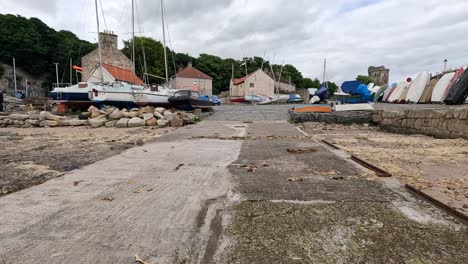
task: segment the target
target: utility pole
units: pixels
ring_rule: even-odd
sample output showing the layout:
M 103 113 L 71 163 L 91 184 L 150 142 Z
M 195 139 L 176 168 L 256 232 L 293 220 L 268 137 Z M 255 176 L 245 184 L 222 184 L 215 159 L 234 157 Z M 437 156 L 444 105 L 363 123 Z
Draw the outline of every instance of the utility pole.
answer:
M 59 80 L 58 71 L 58 67 L 59 63 L 54 63 L 56 68 L 56 84 L 57 86 L 55 87 L 59 87 Z
M 98 44 L 99 62 L 99 66 L 100 72 L 101 82 L 104 82 L 103 76 L 102 63 L 102 55 L 100 37 L 99 21 L 98 10 L 98 4 L 97 0 L 95 0 L 96 18 L 97 26 L 97 30 L 98 40 L 97 38 Z
M 13 66 L 14 82 L 14 95 L 16 95 L 17 91 L 16 74 L 16 70 L 15 57 L 13 57 Z
M 444 61 L 444 73 L 446 70 L 446 68 L 448 60 L 446 59 L 444 59 L 443 63 Z
M 73 83 L 73 79 L 72 81 L 73 75 L 73 67 L 72 58 L 70 58 L 70 85 L 74 84 Z
M 165 70 L 166 86 L 168 83 L 168 73 L 167 56 L 166 46 L 165 29 L 164 11 L 164 7 L 163 0 L 160 1 L 161 7 L 161 14 L 162 22 L 163 40 L 164 54 L 165 66 Z

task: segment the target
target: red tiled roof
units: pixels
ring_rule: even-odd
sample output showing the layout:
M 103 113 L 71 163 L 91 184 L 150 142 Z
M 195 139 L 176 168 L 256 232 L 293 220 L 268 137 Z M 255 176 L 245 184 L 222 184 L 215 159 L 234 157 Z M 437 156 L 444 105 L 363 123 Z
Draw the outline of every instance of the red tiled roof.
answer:
M 236 85 L 240 84 L 244 82 L 245 82 L 245 80 L 256 72 L 256 71 L 253 72 L 243 77 L 239 78 L 234 78 L 233 80 L 233 84 Z
M 142 80 L 132 72 L 132 71 L 113 66 L 108 64 L 102 64 L 105 69 L 116 79 L 120 81 L 142 85 L 144 84 Z
M 209 79 L 213 79 L 213 78 L 199 70 L 193 67 L 186 67 L 178 72 L 175 76 L 177 77 L 188 78 Z

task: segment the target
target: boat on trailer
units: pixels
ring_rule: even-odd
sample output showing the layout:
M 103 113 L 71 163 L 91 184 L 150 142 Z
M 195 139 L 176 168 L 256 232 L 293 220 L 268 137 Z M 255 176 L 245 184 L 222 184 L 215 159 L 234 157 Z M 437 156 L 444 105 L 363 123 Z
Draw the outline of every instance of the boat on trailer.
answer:
M 92 102 L 102 105 L 108 105 L 125 108 L 132 108 L 137 106 L 134 102 L 134 94 L 139 91 L 144 91 L 144 86 L 132 84 L 118 81 L 108 85 L 97 86 L 89 93 L 89 97 Z

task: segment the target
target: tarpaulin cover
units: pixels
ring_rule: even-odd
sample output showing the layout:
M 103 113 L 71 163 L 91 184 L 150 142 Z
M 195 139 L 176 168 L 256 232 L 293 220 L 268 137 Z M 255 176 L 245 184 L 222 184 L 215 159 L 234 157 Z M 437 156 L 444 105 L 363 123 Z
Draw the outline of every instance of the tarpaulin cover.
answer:
M 346 81 L 341 85 L 341 89 L 344 93 L 348 93 L 349 94 L 354 92 L 359 86 L 359 85 L 364 84 L 358 81 Z

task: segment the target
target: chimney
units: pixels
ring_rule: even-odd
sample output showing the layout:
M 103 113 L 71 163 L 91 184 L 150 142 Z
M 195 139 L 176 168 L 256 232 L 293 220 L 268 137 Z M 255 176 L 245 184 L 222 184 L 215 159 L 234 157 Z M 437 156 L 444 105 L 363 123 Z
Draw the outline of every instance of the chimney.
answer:
M 118 40 L 118 36 L 113 33 L 115 32 L 105 30 L 104 32 L 100 32 L 99 35 L 99 40 L 102 48 L 104 49 L 108 49 L 112 48 L 113 49 L 117 49 Z
M 190 68 L 192 67 L 192 61 L 189 61 L 187 67 Z

